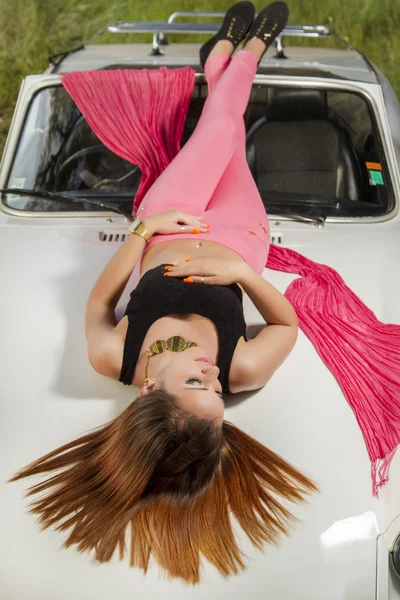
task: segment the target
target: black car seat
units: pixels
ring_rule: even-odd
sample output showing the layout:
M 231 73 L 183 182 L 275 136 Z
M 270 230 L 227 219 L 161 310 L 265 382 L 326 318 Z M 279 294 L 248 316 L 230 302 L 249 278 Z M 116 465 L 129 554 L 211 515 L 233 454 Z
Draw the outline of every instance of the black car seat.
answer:
M 263 105 L 263 114 L 252 125 L 247 133 L 246 154 L 249 166 L 264 201 L 268 200 L 288 203 L 298 200 L 309 204 L 322 203 L 335 204 L 336 199 L 343 198 L 355 201 L 362 199 L 365 181 L 363 177 L 360 163 L 347 131 L 332 119 L 332 114 L 327 105 L 327 94 L 326 90 L 269 87 L 267 91 L 267 103 Z

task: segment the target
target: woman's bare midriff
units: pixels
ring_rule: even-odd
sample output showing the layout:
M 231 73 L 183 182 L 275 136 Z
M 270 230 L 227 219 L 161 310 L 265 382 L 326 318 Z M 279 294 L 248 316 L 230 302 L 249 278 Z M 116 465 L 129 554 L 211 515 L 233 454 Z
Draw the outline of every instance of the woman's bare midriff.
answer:
M 149 270 L 161 264 L 173 261 L 185 261 L 186 258 L 230 258 L 234 260 L 244 260 L 240 255 L 228 247 L 218 243 L 205 240 L 187 239 L 173 240 L 159 243 L 151 247 L 144 255 L 141 263 L 140 278 Z

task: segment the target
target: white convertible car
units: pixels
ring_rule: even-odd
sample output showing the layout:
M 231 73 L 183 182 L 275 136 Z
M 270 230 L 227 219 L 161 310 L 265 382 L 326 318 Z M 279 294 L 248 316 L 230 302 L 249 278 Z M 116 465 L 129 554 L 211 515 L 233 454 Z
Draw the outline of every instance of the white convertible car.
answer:
M 5 483 L 20 467 L 116 416 L 134 399 L 138 390 L 97 374 L 88 361 L 83 319 L 87 298 L 96 279 L 127 234 L 133 201 L 141 176 L 140 169 L 115 155 L 99 141 L 62 85 L 59 73 L 87 69 L 192 67 L 197 74 L 181 145 L 185 144 L 196 124 L 208 90 L 199 63 L 199 43 L 167 43 L 168 33 L 216 33 L 218 24 L 176 22 L 176 18 L 224 13 L 174 13 L 166 23 L 117 23 L 108 29 L 115 32 L 154 32 L 153 44 L 88 44 L 52 58 L 46 72 L 24 78 L 0 166 L 1 309 L 1 479 L 0 510 L 2 535 L 0 597 L 5 600 L 122 600 L 134 598 L 290 600 L 391 600 L 400 598 L 400 451 L 391 464 L 389 482 L 381 488 L 379 500 L 373 496 L 368 455 L 358 423 L 339 386 L 301 330 L 295 348 L 268 384 L 256 392 L 235 395 L 226 410 L 226 417 L 319 483 L 321 493 L 311 497 L 308 505 L 289 507 L 302 522 L 278 547 L 266 546 L 264 554 L 254 549 L 239 529 L 238 533 L 248 570 L 226 580 L 204 561 L 200 585 L 190 588 L 176 580 L 168 581 L 153 564 L 147 575 L 116 558 L 102 565 L 70 548 L 62 550 L 63 534 L 47 528 L 43 533 L 29 512 L 24 492 L 33 480 Z M 326 49 L 323 39 L 334 33 L 324 26 L 289 25 L 265 55 L 257 73 L 246 115 L 248 162 L 269 215 L 273 243 L 293 248 L 315 261 L 332 266 L 379 319 L 386 323 L 400 323 L 400 107 L 391 85 L 375 65 L 354 48 Z M 275 181 L 270 158 L 278 151 L 290 167 L 301 153 L 303 170 Z M 265 321 L 245 297 L 245 313 L 250 338 Z M 265 268 L 264 276 L 283 293 L 295 276 Z M 283 46 L 285 36 L 319 37 L 319 47 Z M 115 311 L 119 319 L 138 276 L 135 268 Z M 326 170 L 316 171 L 313 162 L 326 154 Z M 293 144 L 293 130 L 303 132 L 307 143 Z

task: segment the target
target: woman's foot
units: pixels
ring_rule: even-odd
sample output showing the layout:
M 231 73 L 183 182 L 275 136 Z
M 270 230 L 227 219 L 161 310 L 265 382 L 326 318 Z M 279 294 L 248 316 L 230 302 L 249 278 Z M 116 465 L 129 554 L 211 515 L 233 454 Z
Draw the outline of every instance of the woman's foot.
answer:
M 263 41 L 256 37 L 253 38 L 246 42 L 242 49 L 248 51 L 252 53 L 256 56 L 258 60 L 260 60 L 266 48 L 266 44 Z
M 257 15 L 249 31 L 247 38 L 248 42 L 245 42 L 243 49 L 249 50 L 258 56 L 260 62 L 262 57 L 273 42 L 285 28 L 289 17 L 289 8 L 286 2 L 282 0 L 276 0 L 262 9 Z M 263 48 L 261 52 L 259 51 Z
M 254 39 L 248 41 L 242 48 L 254 54 L 257 58 L 259 60 L 264 52 L 266 44 L 263 41 L 256 37 L 252 38 Z M 226 40 L 219 40 L 209 54 L 208 58 L 216 54 L 225 53 L 232 54 L 235 49 L 234 45 L 230 41 Z
M 248 40 L 242 48 L 242 50 L 248 51 L 252 53 L 260 60 L 266 48 L 266 43 L 257 37 L 252 37 L 254 38 Z M 208 58 L 216 54 L 223 53 L 233 54 L 235 47 L 231 42 L 227 40 L 219 40 L 215 45 L 211 51 Z
M 210 55 L 223 52 L 231 55 L 233 51 L 246 36 L 250 30 L 254 22 L 255 10 L 254 4 L 248 0 L 241 0 L 229 8 L 226 12 L 222 23 L 217 33 L 204 43 L 201 47 L 199 52 L 201 65 L 204 69 L 205 64 Z M 218 44 L 218 48 L 214 47 Z
M 224 53 L 232 54 L 235 48 L 233 44 L 228 40 L 219 40 L 215 45 L 208 56 L 207 60 L 208 59 L 215 54 Z

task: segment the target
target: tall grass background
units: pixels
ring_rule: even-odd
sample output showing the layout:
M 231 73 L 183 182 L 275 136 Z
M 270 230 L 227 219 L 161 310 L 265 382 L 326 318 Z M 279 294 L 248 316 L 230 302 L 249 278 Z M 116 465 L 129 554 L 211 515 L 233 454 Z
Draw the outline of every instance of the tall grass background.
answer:
M 235 1 L 179 0 L 160 0 L 153 2 L 142 0 L 86 0 L 0 0 L 0 152 L 1 156 L 21 82 L 26 75 L 40 73 L 48 66 L 48 56 L 73 48 L 86 41 L 112 21 L 123 20 L 166 20 L 176 10 L 226 11 Z M 400 0 L 287 0 L 290 8 L 289 24 L 331 24 L 342 37 L 347 38 L 351 45 L 362 52 L 379 67 L 388 78 L 396 92 L 400 97 Z M 148 43 L 151 50 L 152 34 L 111 34 L 107 32 L 93 38 L 93 43 Z M 332 39 L 319 40 L 292 38 L 284 38 L 284 45 L 318 45 L 341 48 L 346 47 Z M 196 42 L 203 43 L 211 36 L 199 35 L 176 35 L 168 35 L 169 42 Z M 254 2 L 257 13 L 267 4 L 268 0 Z M 215 19 L 206 19 L 211 22 L 221 22 Z M 196 18 L 190 21 L 204 20 Z

